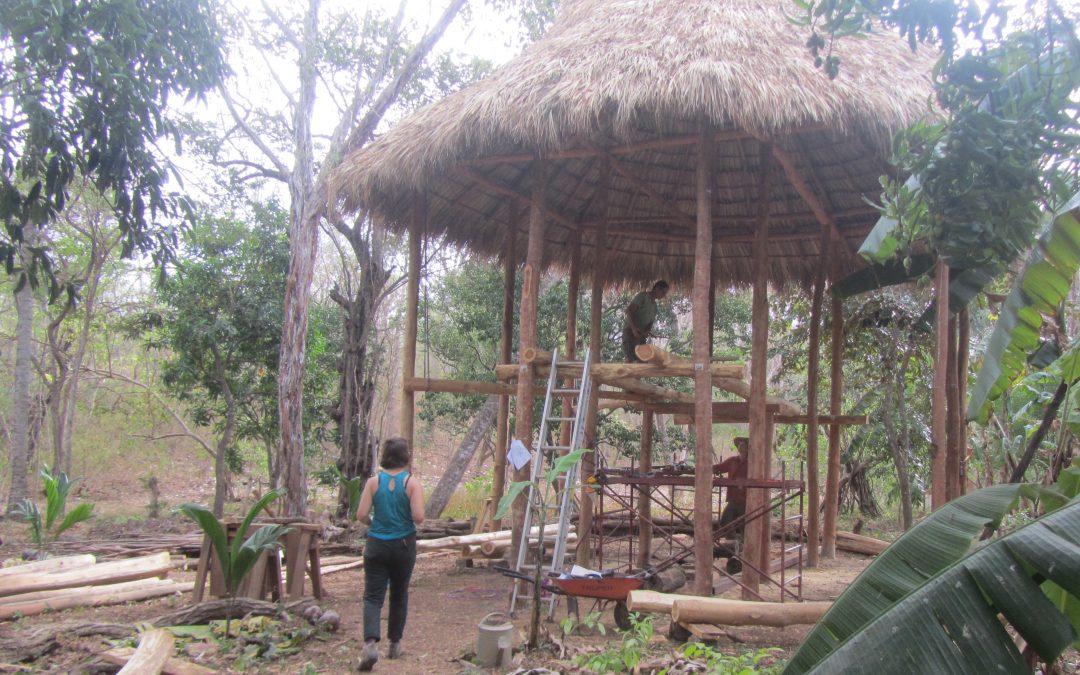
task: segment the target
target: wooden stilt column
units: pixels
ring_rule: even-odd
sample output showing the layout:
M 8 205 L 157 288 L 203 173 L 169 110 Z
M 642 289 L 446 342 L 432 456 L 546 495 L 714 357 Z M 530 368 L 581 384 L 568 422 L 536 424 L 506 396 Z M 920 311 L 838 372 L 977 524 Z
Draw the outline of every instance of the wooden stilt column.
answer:
M 819 507 L 820 503 L 818 458 L 819 452 L 818 393 L 820 371 L 820 334 L 824 289 L 827 279 L 828 260 L 831 237 L 827 229 L 823 229 L 823 235 L 821 241 L 821 257 L 813 291 L 809 331 L 807 386 L 807 446 L 806 457 L 807 505 L 805 511 L 807 515 L 807 534 L 810 544 L 808 550 L 808 566 L 818 567 L 820 550 L 819 545 L 821 532 Z
M 572 360 L 577 359 L 576 342 L 577 303 L 580 283 L 581 238 L 580 230 L 572 234 L 571 255 L 568 286 L 565 359 Z M 568 446 L 571 440 L 571 424 L 568 420 L 560 424 L 560 445 Z M 562 398 L 562 413 L 565 418 L 573 415 L 574 395 L 567 395 Z M 562 385 L 567 389 L 574 389 L 574 378 L 567 378 Z M 561 454 L 567 454 L 564 450 Z
M 418 309 L 421 259 L 421 240 L 426 220 L 426 204 L 424 198 L 418 198 L 412 210 L 409 228 L 408 276 L 406 290 L 406 310 L 404 342 L 402 352 L 402 365 L 403 371 L 400 418 L 399 422 L 400 436 L 406 440 L 410 448 L 414 447 L 414 426 L 415 406 L 414 393 L 403 386 L 406 380 L 415 377 Z
M 608 161 L 601 164 L 596 210 L 598 224 L 595 233 L 595 260 L 592 277 L 589 344 L 596 363 L 601 362 L 603 293 L 607 281 L 608 259 L 608 224 L 607 220 L 608 190 L 611 168 Z M 599 387 L 594 382 L 588 403 L 585 421 L 585 445 L 595 451 L 583 455 L 580 473 L 582 483 L 595 472 L 596 463 L 599 392 Z M 590 536 L 593 518 L 593 496 L 590 488 L 583 488 L 580 495 L 579 542 L 576 554 L 577 564 L 588 568 L 591 564 Z
M 958 313 L 958 336 L 957 359 L 958 395 L 959 430 L 960 448 L 959 495 L 967 494 L 967 472 L 968 430 L 966 417 L 967 397 L 967 383 L 970 353 L 970 318 L 969 311 L 966 307 Z
M 692 320 L 695 405 L 694 410 L 695 431 L 694 534 L 694 594 L 711 596 L 713 591 L 712 486 L 712 465 L 714 461 L 712 447 L 712 383 L 709 367 L 711 360 L 709 349 L 711 327 L 709 323 L 709 287 L 711 283 L 712 243 L 712 162 L 713 148 L 711 126 L 705 122 L 698 145 L 696 179 L 697 222 L 695 244 L 695 257 L 692 296 Z
M 515 280 L 516 272 L 516 235 L 519 212 L 514 204 L 509 204 L 507 235 L 505 243 L 503 272 L 504 278 L 503 309 L 501 331 L 500 355 L 499 364 L 510 364 L 512 354 Z M 497 508 L 505 489 L 507 454 L 508 449 L 509 396 L 500 396 L 498 406 L 496 426 L 496 437 L 492 489 L 492 516 Z M 495 522 L 492 527 L 493 531 L 501 529 L 501 523 Z
M 537 348 L 537 312 L 545 227 L 545 205 L 548 171 L 548 165 L 542 160 L 537 164 L 532 191 L 526 257 L 523 272 L 523 285 L 520 312 L 520 353 L 529 348 Z M 532 439 L 534 379 L 533 367 L 520 361 L 518 380 L 514 437 L 532 450 Z M 511 549 L 517 551 L 526 507 L 526 497 L 524 493 L 513 503 L 513 533 Z M 528 480 L 532 466 L 528 464 L 512 473 L 515 481 Z
M 947 484 L 947 406 L 948 330 L 948 267 L 941 261 L 937 266 L 935 283 L 937 306 L 935 325 L 936 340 L 933 379 L 931 398 L 932 413 L 931 426 L 932 465 L 931 470 L 931 504 L 935 511 L 947 502 Z
M 835 558 L 840 476 L 841 471 L 840 460 L 841 451 L 840 442 L 840 425 L 832 424 L 828 430 L 828 446 L 821 553 L 822 557 Z M 840 299 L 833 296 L 831 302 L 831 355 L 830 378 L 830 415 L 842 415 L 843 350 L 844 334 L 843 305 Z M 840 278 L 838 260 L 833 269 L 833 284 Z
M 761 480 L 767 477 L 768 469 L 767 463 L 769 437 L 766 404 L 767 347 L 769 334 L 768 317 L 768 222 L 772 152 L 770 144 L 761 141 L 759 158 L 758 219 L 753 244 L 752 343 L 750 380 L 748 478 Z M 750 521 L 745 527 L 745 558 L 768 573 L 769 546 L 769 520 L 763 517 Z M 753 513 L 764 507 L 768 499 L 767 491 L 750 488 L 747 492 L 747 513 Z M 743 567 L 743 582 L 748 588 L 743 590 L 744 599 L 752 599 L 759 588 L 760 578 L 755 570 Z
M 646 569 L 649 565 L 651 554 L 652 527 L 649 521 L 651 517 L 651 509 L 650 488 L 642 485 L 639 489 L 637 505 L 639 514 L 639 545 L 636 565 L 638 569 Z M 642 414 L 641 449 L 639 468 L 639 473 L 646 475 L 651 471 L 652 467 L 654 424 L 654 412 L 646 409 Z
M 951 316 L 947 323 L 947 349 L 946 388 L 947 442 L 946 465 L 946 500 L 951 501 L 960 495 L 960 422 L 957 344 L 958 323 L 956 316 Z

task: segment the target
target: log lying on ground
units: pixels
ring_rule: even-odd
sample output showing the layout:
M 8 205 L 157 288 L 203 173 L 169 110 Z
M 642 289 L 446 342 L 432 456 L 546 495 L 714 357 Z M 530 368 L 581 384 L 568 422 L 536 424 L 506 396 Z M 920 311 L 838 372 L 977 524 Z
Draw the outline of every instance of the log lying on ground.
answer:
M 17 615 L 28 616 L 39 614 L 46 611 L 66 609 L 76 607 L 109 605 L 192 591 L 195 582 L 177 582 L 169 580 L 156 580 L 149 582 L 140 580 L 103 586 L 92 586 L 68 589 L 66 593 L 42 599 L 0 603 L 0 620 L 7 620 Z
M 93 586 L 123 582 L 166 575 L 172 568 L 170 556 L 167 550 L 153 555 L 98 564 L 86 568 L 55 572 L 30 573 L 0 579 L 0 597 L 22 593 L 68 588 L 79 586 Z
M 629 612 L 670 614 L 675 599 L 682 597 L 697 597 L 695 596 L 687 596 L 650 590 L 641 589 L 629 591 L 626 603 Z
M 488 541 L 496 541 L 502 539 L 508 539 L 512 537 L 510 529 L 493 532 L 444 537 L 437 539 L 417 541 L 417 552 L 441 549 L 459 548 L 465 545 L 478 545 Z M 558 528 L 558 523 L 546 526 L 544 530 L 546 534 L 551 534 L 556 532 Z M 535 534 L 537 528 L 533 528 L 532 533 Z
M 843 531 L 836 532 L 836 547 L 841 550 L 867 555 L 877 555 L 883 552 L 890 544 L 889 542 L 875 538 Z
M 502 557 L 511 544 L 511 539 L 508 538 L 485 542 L 479 545 L 480 553 L 485 557 Z M 566 541 L 568 544 L 575 543 L 578 539 L 576 532 L 569 532 Z M 550 537 L 545 537 L 545 548 L 554 548 L 555 542 L 554 538 Z M 537 540 L 534 535 L 529 541 L 531 546 L 535 546 Z
M 161 671 L 166 675 L 213 675 L 216 671 L 197 664 L 170 657 L 166 661 Z M 119 666 L 125 666 L 131 661 L 136 652 L 135 648 L 124 647 L 120 648 L 114 648 L 101 653 L 101 657 L 107 662 Z
M 161 673 L 173 650 L 174 639 L 171 633 L 164 629 L 154 629 L 143 634 L 132 657 L 117 675 L 154 675 Z
M 125 590 L 136 590 L 142 588 L 154 588 L 173 583 L 172 580 L 152 578 L 101 586 L 87 586 L 41 591 L 35 591 L 8 596 L 0 597 L 0 608 L 10 605 L 45 600 L 49 600 L 66 596 L 79 594 L 97 589 L 114 589 L 119 587 Z
M 0 580 L 31 573 L 52 573 L 65 570 L 78 569 L 93 566 L 96 562 L 96 556 L 89 554 L 53 558 L 16 565 L 0 569 Z
M 690 596 L 681 596 L 672 603 L 671 615 L 673 620 L 681 624 L 701 623 L 724 625 L 786 627 L 786 626 L 816 623 L 832 606 L 832 602 L 759 602 Z

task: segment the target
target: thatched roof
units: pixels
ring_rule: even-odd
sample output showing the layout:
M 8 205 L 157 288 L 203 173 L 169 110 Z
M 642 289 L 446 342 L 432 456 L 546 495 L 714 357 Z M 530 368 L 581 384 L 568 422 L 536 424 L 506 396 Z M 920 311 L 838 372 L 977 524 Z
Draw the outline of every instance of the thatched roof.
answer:
M 334 179 L 334 192 L 348 210 L 366 209 L 395 228 L 404 228 L 420 194 L 427 195 L 429 232 L 484 255 L 500 256 L 511 220 L 518 229 L 519 256 L 524 256 L 527 204 L 540 156 L 549 160 L 548 220 L 544 264 L 566 265 L 573 236 L 580 235 L 585 274 L 594 266 L 598 196 L 607 156 L 614 158 L 607 205 L 612 282 L 643 282 L 660 277 L 687 284 L 692 277 L 695 155 L 703 119 L 716 130 L 714 206 L 715 270 L 718 283 L 745 283 L 751 279 L 750 241 L 756 222 L 760 142 L 767 139 L 791 158 L 853 249 L 878 217 L 863 198 L 878 199 L 891 135 L 929 112 L 931 53 L 913 54 L 903 41 L 888 33 L 841 41 L 835 52 L 841 59 L 841 75 L 833 81 L 815 66 L 804 45 L 809 32 L 787 21 L 788 0 L 567 0 L 563 13 L 544 38 L 482 80 L 408 117 L 379 139 L 348 157 Z M 770 235 L 771 281 L 779 283 L 806 282 L 818 266 L 820 223 L 774 161 Z

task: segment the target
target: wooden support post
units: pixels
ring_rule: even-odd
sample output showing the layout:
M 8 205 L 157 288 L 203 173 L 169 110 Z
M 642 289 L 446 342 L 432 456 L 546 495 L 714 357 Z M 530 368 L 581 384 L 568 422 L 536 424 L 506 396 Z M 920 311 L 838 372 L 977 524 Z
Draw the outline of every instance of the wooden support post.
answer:
M 577 304 L 580 280 L 581 242 L 581 231 L 575 231 L 572 236 L 571 256 L 568 285 L 566 336 L 565 356 L 568 361 L 577 359 L 576 344 Z M 571 424 L 568 420 L 560 424 L 560 445 L 568 446 L 571 440 Z M 562 397 L 562 415 L 567 418 L 573 415 L 574 396 L 569 394 Z M 567 377 L 562 385 L 567 389 L 574 389 L 574 377 Z M 560 454 L 566 454 L 565 450 Z
M 807 504 L 806 508 L 808 541 L 812 542 L 808 549 L 808 567 L 818 567 L 820 549 L 818 544 L 821 534 L 819 504 L 820 504 L 818 455 L 819 451 L 818 389 L 820 373 L 820 340 L 821 314 L 827 277 L 829 246 L 832 237 L 827 229 L 823 229 L 819 267 L 813 291 L 809 331 L 807 387 L 807 445 L 806 458 Z
M 424 199 L 419 197 L 413 207 L 409 227 L 408 274 L 406 292 L 406 309 L 404 342 L 402 352 L 403 386 L 406 379 L 415 376 L 418 310 L 421 260 L 421 241 L 426 219 L 426 209 Z M 402 387 L 401 407 L 399 424 L 400 434 L 407 442 L 411 450 L 414 446 L 414 423 L 415 407 L 414 392 L 406 390 Z
M 821 556 L 834 559 L 836 550 L 836 539 L 839 498 L 841 441 L 839 425 L 831 425 L 828 431 L 828 446 L 824 514 L 822 532 Z M 842 407 L 843 357 L 844 325 L 842 300 L 833 296 L 831 302 L 830 414 L 840 416 Z M 833 284 L 840 278 L 838 262 L 834 267 Z
M 711 284 L 712 242 L 712 158 L 713 153 L 712 130 L 708 123 L 704 122 L 698 147 L 696 173 L 696 191 L 697 217 L 692 298 L 692 306 L 695 420 L 695 467 L 693 523 L 694 527 L 694 594 L 711 596 L 713 591 L 712 486 L 712 465 L 714 461 L 712 446 L 712 380 L 709 368 L 711 357 L 709 350 L 711 327 L 709 320 L 709 288 Z
M 503 273 L 504 277 L 503 309 L 501 331 L 500 356 L 499 364 L 510 364 L 512 351 L 515 283 L 516 267 L 516 237 L 518 210 L 513 203 L 508 206 L 508 232 L 505 242 Z M 509 447 L 508 430 L 510 396 L 500 396 L 496 422 L 496 440 L 492 488 L 491 512 L 493 516 L 505 491 L 507 453 Z M 491 530 L 501 530 L 501 521 L 492 521 Z
M 537 166 L 533 184 L 532 203 L 529 214 L 529 225 L 520 312 L 520 348 L 522 352 L 529 347 L 537 348 L 537 311 L 545 227 L 546 223 L 544 210 L 547 186 L 548 166 L 546 162 L 540 161 Z M 532 444 L 534 372 L 531 366 L 522 363 L 519 370 L 516 402 L 515 437 L 531 450 Z M 526 504 L 526 496 L 523 492 L 513 504 L 513 550 L 517 550 L 524 519 Z M 515 482 L 529 479 L 531 467 L 528 463 L 520 469 L 512 471 Z
M 960 460 L 961 456 L 960 439 L 961 414 L 960 409 L 958 374 L 957 341 L 958 324 L 955 316 L 951 316 L 947 323 L 947 339 L 946 397 L 947 437 L 946 468 L 946 500 L 951 501 L 960 495 Z
M 650 521 L 651 517 L 651 503 L 650 488 L 644 485 L 638 488 L 639 544 L 636 564 L 638 569 L 643 570 L 649 567 L 651 555 L 652 526 Z M 641 447 L 638 472 L 646 476 L 652 469 L 653 442 L 655 414 L 650 410 L 644 410 L 642 414 Z
M 607 221 L 608 193 L 611 172 L 610 163 L 605 160 L 601 166 L 596 204 L 598 224 L 595 236 L 595 262 L 592 279 L 589 338 L 590 350 L 595 363 L 601 362 L 603 293 L 607 281 L 608 261 L 608 225 Z M 580 479 L 582 483 L 595 472 L 596 454 L 599 450 L 596 440 L 597 436 L 599 404 L 599 383 L 594 382 L 587 405 L 584 445 L 594 451 L 583 456 L 580 469 Z M 576 552 L 576 560 L 579 565 L 586 567 L 591 566 L 591 532 L 593 517 L 593 499 L 591 489 L 583 487 L 579 498 L 580 510 L 578 530 L 581 534 Z
M 766 479 L 769 468 L 766 464 L 768 452 L 768 423 L 766 405 L 767 350 L 769 333 L 768 310 L 768 219 L 772 150 L 770 144 L 761 141 L 759 151 L 758 221 L 753 244 L 752 340 L 749 413 L 748 479 Z M 748 522 L 745 529 L 745 557 L 762 570 L 768 571 L 768 547 L 769 525 L 767 519 L 759 518 Z M 758 489 L 749 489 L 747 493 L 747 513 L 754 513 L 764 508 L 768 500 L 768 492 Z M 756 571 L 748 567 L 743 569 L 744 599 L 752 599 L 759 588 L 760 578 Z
M 939 261 L 936 271 L 935 286 L 937 306 L 935 325 L 936 345 L 934 355 L 934 367 L 931 397 L 932 414 L 931 423 L 931 450 L 932 456 L 931 479 L 931 499 L 932 509 L 936 510 L 945 504 L 947 500 L 946 484 L 947 480 L 947 415 L 946 411 L 948 352 L 948 268 L 944 263 Z
M 968 375 L 970 352 L 970 316 L 968 308 L 964 307 L 958 314 L 958 339 L 957 356 L 958 397 L 959 429 L 958 434 L 960 441 L 959 495 L 967 494 L 967 476 L 968 430 L 966 416 Z

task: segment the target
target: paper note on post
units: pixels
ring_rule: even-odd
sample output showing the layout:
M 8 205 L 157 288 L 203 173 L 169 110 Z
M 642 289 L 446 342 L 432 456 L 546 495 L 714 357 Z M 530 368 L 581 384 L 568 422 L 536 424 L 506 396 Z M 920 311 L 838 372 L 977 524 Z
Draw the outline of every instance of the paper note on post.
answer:
M 515 470 L 520 470 L 530 462 L 532 458 L 532 454 L 520 440 L 514 439 L 507 454 L 508 459 Z

